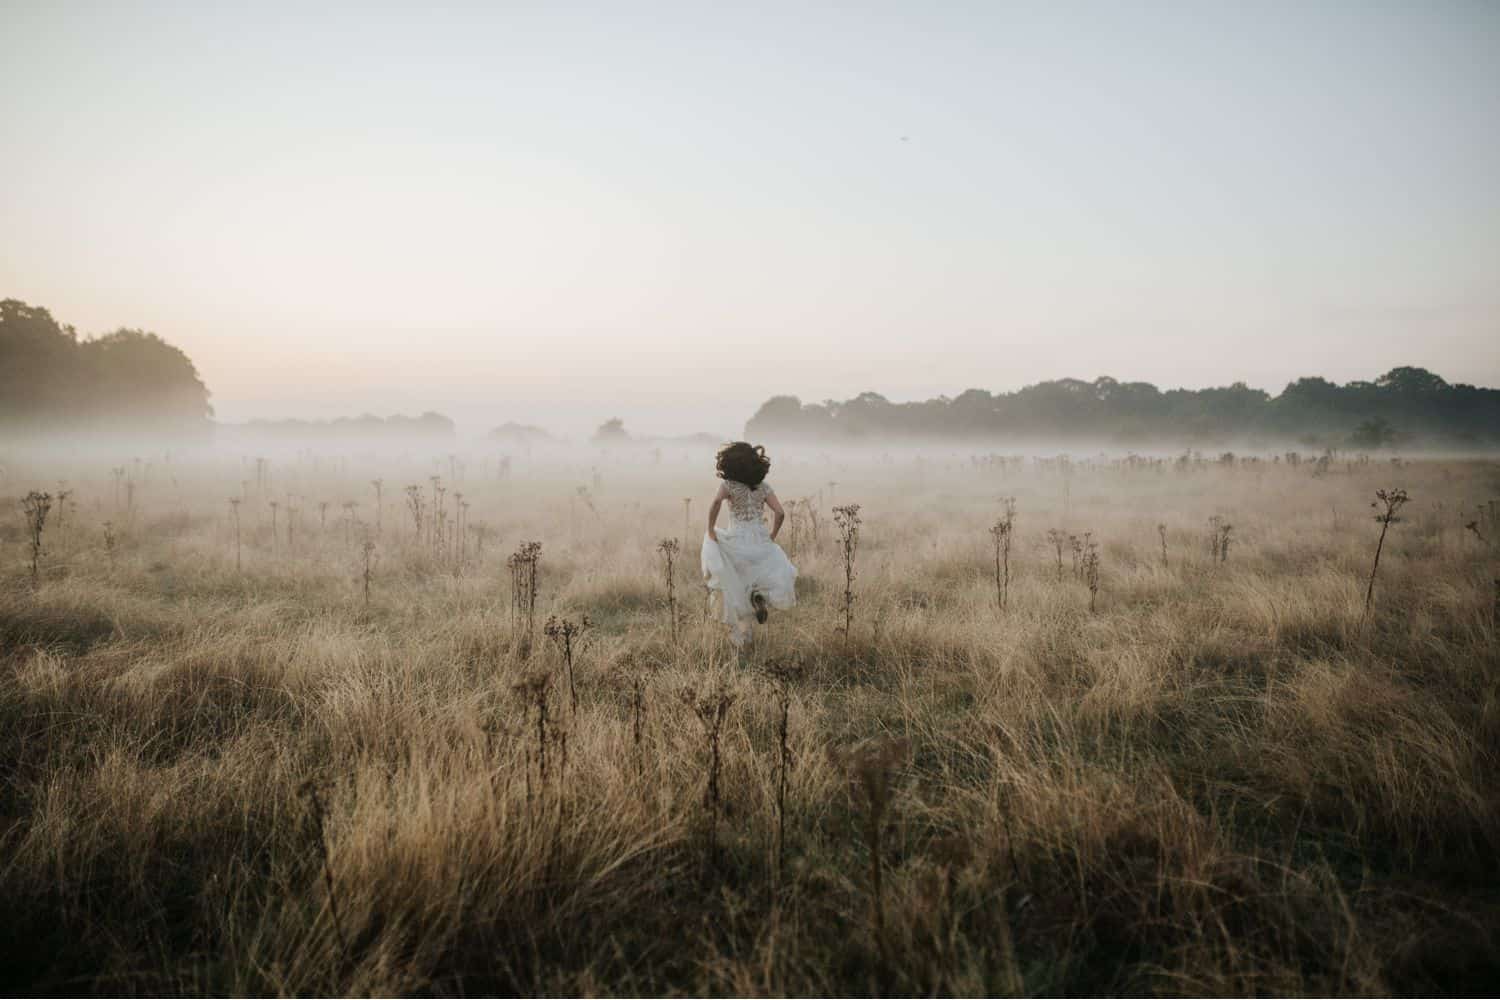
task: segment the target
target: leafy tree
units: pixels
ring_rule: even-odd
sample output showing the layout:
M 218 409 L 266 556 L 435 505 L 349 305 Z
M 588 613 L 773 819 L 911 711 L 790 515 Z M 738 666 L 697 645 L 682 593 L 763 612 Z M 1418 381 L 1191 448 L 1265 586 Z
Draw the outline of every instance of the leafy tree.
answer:
M 148 429 L 157 434 L 196 435 L 211 429 L 209 394 L 188 356 L 152 333 L 123 329 L 96 339 L 80 341 L 72 327 L 59 324 L 46 309 L 12 299 L 0 300 L 0 431 Z
M 1382 417 L 1374 417 L 1359 424 L 1349 438 L 1351 446 L 1369 449 L 1379 449 L 1393 444 L 1397 438 L 1396 430 Z
M 83 382 L 76 334 L 73 328 L 59 324 L 45 308 L 33 307 L 14 299 L 0 300 L 0 426 L 54 425 L 59 419 L 67 419 L 74 405 L 86 397 L 87 387 Z
M 622 444 L 627 442 L 631 439 L 624 427 L 623 421 L 619 418 L 611 418 L 600 425 L 591 439 L 595 444 L 606 445 Z
M 1447 382 L 1435 374 L 1422 368 L 1410 367 L 1398 367 L 1377 378 L 1374 385 L 1401 394 L 1437 393 L 1449 387 Z
M 121 329 L 96 339 L 84 341 L 79 347 L 92 387 L 91 408 L 103 419 L 122 419 L 137 425 L 163 429 L 173 427 L 206 427 L 213 414 L 208 393 L 188 355 L 154 334 L 132 329 Z

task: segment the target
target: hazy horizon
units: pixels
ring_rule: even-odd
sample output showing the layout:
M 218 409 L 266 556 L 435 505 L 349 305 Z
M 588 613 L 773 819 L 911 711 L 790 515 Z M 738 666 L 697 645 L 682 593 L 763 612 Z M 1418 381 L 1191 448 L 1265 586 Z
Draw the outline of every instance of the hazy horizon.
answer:
M 221 421 L 440 410 L 470 429 L 516 420 L 576 434 L 616 415 L 638 434 L 732 433 L 771 394 L 843 399 L 871 389 L 899 401 L 1099 374 L 1188 389 L 1241 381 L 1273 393 L 1304 374 L 1348 382 L 1409 363 L 1456 381 L 1500 385 L 1500 7 L 1479 4 L 1329 5 L 959 5 L 934 13 L 878 4 L 849 15 L 778 4 L 743 11 L 674 4 L 513 6 L 491 11 L 241 9 L 182 12 L 151 5 L 5 5 L 0 19 L 13 43 L 0 72 L 0 121 L 17 143 L 0 186 L 0 294 L 43 306 L 84 334 L 134 326 L 154 331 L 193 357 Z

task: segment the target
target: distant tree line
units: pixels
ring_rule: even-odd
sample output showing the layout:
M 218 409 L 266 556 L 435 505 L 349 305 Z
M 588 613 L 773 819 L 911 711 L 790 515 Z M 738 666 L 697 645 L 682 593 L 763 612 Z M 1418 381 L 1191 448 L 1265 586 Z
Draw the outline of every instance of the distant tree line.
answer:
M 486 435 L 489 441 L 514 446 L 525 447 L 558 443 L 559 439 L 549 432 L 539 426 L 511 421 L 495 427 Z
M 1301 442 L 1310 446 L 1375 448 L 1392 444 L 1425 443 L 1481 447 L 1500 446 L 1500 390 L 1448 382 L 1423 368 L 1397 367 L 1371 382 L 1355 381 L 1341 386 L 1320 377 L 1299 378 L 1276 396 L 1238 382 L 1222 388 L 1160 390 L 1150 383 L 1068 379 L 1038 383 L 1008 394 L 971 389 L 958 396 L 895 404 L 876 392 L 865 392 L 849 400 L 804 404 L 795 396 L 775 396 L 764 403 L 745 426 L 748 439 L 780 436 L 998 438 L 1041 440 L 1068 439 L 1134 444 L 1258 438 Z
M 152 333 L 125 328 L 94 338 L 80 339 L 73 327 L 58 323 L 47 310 L 13 299 L 0 300 L 0 434 L 74 430 L 109 431 L 141 430 L 183 437 L 197 437 L 210 433 L 213 410 L 209 403 L 209 393 L 188 356 Z
M 592 445 L 609 448 L 628 446 L 647 446 L 651 447 L 668 446 L 702 448 L 716 448 L 724 441 L 721 435 L 703 432 L 671 436 L 638 436 L 627 431 L 621 418 L 609 418 L 598 427 L 589 440 Z
M 455 425 L 451 418 L 439 413 L 428 411 L 414 417 L 399 414 L 383 417 L 370 414 L 324 420 L 282 419 L 275 420 L 257 419 L 239 425 L 222 425 L 227 429 L 232 426 L 235 432 L 248 435 L 289 440 L 308 439 L 356 439 L 364 437 L 385 439 L 402 438 L 418 439 L 451 438 L 455 436 Z

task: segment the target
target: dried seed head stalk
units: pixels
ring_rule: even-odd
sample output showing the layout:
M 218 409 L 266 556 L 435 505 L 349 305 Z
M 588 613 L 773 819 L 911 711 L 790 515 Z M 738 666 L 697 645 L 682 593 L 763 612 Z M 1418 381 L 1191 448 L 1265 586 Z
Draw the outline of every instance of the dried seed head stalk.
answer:
M 375 569 L 379 561 L 376 552 L 376 543 L 367 525 L 364 530 L 364 537 L 361 547 L 363 560 L 362 577 L 365 608 L 368 608 L 370 603 L 370 591 Z
M 801 679 L 805 671 L 802 663 L 794 661 L 779 661 L 767 664 L 765 671 L 772 682 L 776 697 L 777 710 L 778 772 L 776 799 L 777 823 L 775 876 L 778 890 L 784 883 L 785 834 L 786 818 L 786 798 L 789 770 L 794 760 L 789 743 L 789 714 L 792 685 Z
M 1210 533 L 1210 549 L 1211 559 L 1221 563 L 1226 562 L 1230 541 L 1230 536 L 1234 526 L 1229 523 L 1222 517 L 1217 515 L 1209 517 Z
M 1063 553 L 1068 537 L 1061 529 L 1049 529 L 1047 533 L 1047 541 L 1056 549 L 1057 577 L 1061 582 L 1063 571 Z
M 535 730 L 536 736 L 536 751 L 540 783 L 545 786 L 548 767 L 548 742 L 549 698 L 552 680 L 550 671 L 534 671 L 523 676 L 520 681 L 512 685 L 512 690 L 523 703 L 523 711 L 529 720 L 531 709 L 536 708 Z M 528 770 L 528 800 L 530 797 L 530 779 Z
M 30 565 L 33 587 L 39 583 L 39 564 L 43 549 L 43 536 L 47 517 L 53 506 L 53 496 L 49 493 L 32 490 L 22 499 L 21 504 L 25 516 L 28 545 L 30 552 Z
M 833 516 L 840 535 L 840 549 L 845 573 L 844 610 L 845 621 L 842 630 L 847 644 L 852 628 L 852 608 L 855 598 L 853 587 L 855 576 L 855 563 L 861 527 L 860 505 L 856 503 L 833 507 Z
M 1394 488 L 1375 491 L 1376 500 L 1371 502 L 1370 507 L 1377 511 L 1374 519 L 1382 525 L 1376 548 L 1363 611 L 1361 618 L 1361 625 L 1368 615 L 1373 599 L 1373 589 L 1385 538 L 1390 526 L 1401 521 L 1398 512 L 1410 499 L 1405 489 Z
M 229 501 L 235 533 L 236 563 L 236 571 L 240 572 L 242 568 L 241 549 L 241 528 L 240 511 L 241 497 L 230 497 Z
M 544 634 L 554 642 L 563 654 L 568 674 L 571 711 L 576 714 L 577 708 L 577 696 L 574 678 L 574 654 L 581 642 L 582 635 L 593 624 L 586 615 L 576 622 L 566 617 L 560 618 L 554 615 L 549 617 L 544 626 Z
M 885 815 L 891 802 L 896 770 L 909 756 L 910 744 L 905 738 L 873 738 L 843 750 L 830 746 L 828 753 L 831 762 L 847 776 L 852 797 L 865 808 L 865 833 L 866 845 L 871 861 L 872 932 L 878 948 L 885 950 L 885 931 L 882 880 L 881 836 Z
M 995 578 L 997 590 L 997 605 L 1002 611 L 1008 607 L 1008 591 L 1010 575 L 1009 561 L 1014 533 L 1014 524 L 1016 513 L 1016 502 L 1013 496 L 1001 498 L 1002 514 L 989 530 L 993 538 L 995 551 Z
M 653 664 L 634 650 L 627 650 L 616 662 L 615 667 L 621 678 L 628 686 L 628 704 L 631 714 L 632 741 L 639 774 L 644 772 L 643 740 L 646 703 L 646 681 Z
M 1085 533 L 1085 549 L 1083 559 L 1083 575 L 1090 592 L 1090 610 L 1092 614 L 1096 609 L 1097 596 L 1100 586 L 1100 566 L 1099 547 L 1091 538 L 1089 533 Z
M 403 488 L 407 501 L 407 507 L 413 521 L 414 539 L 420 540 L 425 520 L 425 502 L 420 485 L 412 484 Z
M 539 556 L 542 546 L 540 542 L 530 541 L 522 544 L 506 561 L 512 576 L 512 626 L 517 629 L 523 621 L 525 626 L 523 641 L 528 649 L 534 628 L 535 606 L 539 590 L 538 575 Z
M 710 692 L 700 698 L 693 688 L 685 688 L 680 693 L 681 699 L 697 716 L 704 730 L 708 753 L 707 778 L 703 800 L 709 817 L 707 863 L 712 864 L 717 853 L 717 822 L 722 799 L 720 782 L 721 762 L 721 733 L 729 712 L 736 699 L 735 695 L 721 688 Z
M 662 558 L 666 593 L 666 600 L 672 641 L 675 646 L 677 641 L 678 617 L 675 593 L 675 561 L 682 547 L 677 539 L 665 538 L 658 542 L 657 549 Z

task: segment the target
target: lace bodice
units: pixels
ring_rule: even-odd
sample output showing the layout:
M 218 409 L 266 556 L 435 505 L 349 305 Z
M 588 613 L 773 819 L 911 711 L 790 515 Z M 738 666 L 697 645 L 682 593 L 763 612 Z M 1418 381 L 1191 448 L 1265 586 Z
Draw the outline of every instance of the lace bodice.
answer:
M 725 479 L 724 485 L 730 501 L 731 515 L 735 521 L 762 524 L 766 498 L 774 492 L 768 483 L 764 481 L 752 488 L 736 481 Z

